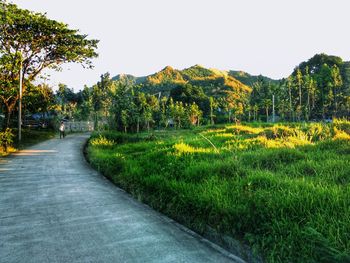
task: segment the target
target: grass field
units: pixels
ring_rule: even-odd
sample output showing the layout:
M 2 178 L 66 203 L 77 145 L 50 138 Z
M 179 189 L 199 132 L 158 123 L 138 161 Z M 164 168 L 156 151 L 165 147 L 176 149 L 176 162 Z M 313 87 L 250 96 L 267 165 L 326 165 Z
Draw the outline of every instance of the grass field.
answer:
M 89 160 L 93 166 L 102 172 L 114 182 L 132 194 L 137 198 L 200 233 L 205 233 L 208 228 L 233 237 L 248 245 L 268 262 L 350 262 L 350 121 L 336 121 L 332 124 L 319 124 L 264 125 L 259 124 L 231 125 L 184 130 L 161 131 L 150 134 L 130 135 L 113 132 L 96 133 L 92 135 L 87 150 Z

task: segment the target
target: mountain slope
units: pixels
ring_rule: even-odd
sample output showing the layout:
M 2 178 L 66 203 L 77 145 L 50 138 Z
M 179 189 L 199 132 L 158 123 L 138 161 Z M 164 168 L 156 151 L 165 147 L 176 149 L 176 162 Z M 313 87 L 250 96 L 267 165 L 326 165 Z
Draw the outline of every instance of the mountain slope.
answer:
M 194 66 L 181 70 L 174 69 L 169 66 L 158 72 L 147 77 L 143 85 L 143 91 L 151 93 L 156 93 L 161 92 L 165 95 L 169 95 L 171 90 L 178 85 L 189 84 L 201 87 L 208 96 L 221 96 L 224 91 L 227 90 L 249 93 L 251 88 L 228 74 L 228 72 L 214 69 L 208 69 L 198 65 L 194 65 Z
M 120 74 L 113 77 L 112 80 L 117 81 L 122 81 L 131 82 L 137 84 L 139 84 L 145 82 L 146 78 L 147 77 L 136 77 L 132 75 L 128 74 Z
M 246 72 L 242 71 L 234 71 L 232 70 L 228 72 L 228 74 L 246 85 L 251 86 L 260 79 L 262 79 L 266 82 L 269 82 L 273 84 L 278 84 L 280 80 L 271 79 L 271 78 L 261 75 L 252 75 Z
M 226 90 L 248 93 L 250 93 L 254 83 L 262 79 L 265 81 L 277 84 L 281 80 L 275 80 L 262 75 L 256 76 L 250 74 L 242 71 L 224 71 L 210 68 L 206 68 L 198 64 L 182 70 L 175 69 L 171 66 L 167 66 L 158 72 L 144 77 L 136 77 L 132 75 L 122 74 L 115 76 L 112 80 L 124 80 L 131 81 L 137 84 L 142 84 L 142 91 L 154 94 L 160 92 L 165 95 L 169 95 L 171 90 L 178 85 L 189 84 L 201 87 L 208 96 L 220 96 Z
M 183 77 L 180 71 L 173 68 L 169 66 L 167 66 L 159 72 L 156 73 L 151 75 L 146 78 L 146 82 L 147 84 L 156 85 L 161 85 L 167 83 L 184 83 L 186 82 Z

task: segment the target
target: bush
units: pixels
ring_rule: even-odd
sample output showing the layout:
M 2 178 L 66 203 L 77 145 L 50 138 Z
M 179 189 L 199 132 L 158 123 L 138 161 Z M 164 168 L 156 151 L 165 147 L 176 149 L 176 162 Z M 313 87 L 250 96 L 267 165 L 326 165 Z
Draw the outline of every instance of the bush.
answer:
M 114 145 L 114 141 L 113 140 L 109 140 L 105 137 L 100 134 L 99 137 L 91 139 L 92 140 L 90 142 L 92 146 L 100 147 L 102 148 L 106 148 L 110 147 Z
M 322 141 L 327 139 L 332 138 L 333 133 L 331 128 L 329 125 L 321 123 L 313 123 L 307 128 L 306 133 L 310 141 L 315 142 Z
M 0 132 L 0 144 L 3 149 L 4 152 L 7 153 L 8 147 L 12 145 L 14 136 L 11 129 L 9 128 L 7 128 L 4 132 Z
M 343 119 L 334 119 L 333 124 L 333 126 L 339 130 L 341 130 L 350 135 L 350 121 Z
M 262 133 L 261 131 L 260 135 L 264 135 L 267 137 L 265 138 L 272 139 L 283 138 L 291 136 L 295 136 L 296 132 L 295 129 L 289 128 L 291 127 L 281 126 L 272 126 L 274 127 L 266 128 Z

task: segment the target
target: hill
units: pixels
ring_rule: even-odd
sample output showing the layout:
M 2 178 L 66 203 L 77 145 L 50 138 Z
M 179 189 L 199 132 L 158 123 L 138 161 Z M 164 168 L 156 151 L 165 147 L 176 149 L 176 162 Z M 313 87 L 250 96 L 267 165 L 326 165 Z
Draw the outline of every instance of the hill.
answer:
M 143 91 L 151 93 L 156 93 L 161 92 L 165 95 L 169 95 L 171 90 L 178 85 L 189 84 L 196 86 L 200 86 L 207 95 L 214 96 L 220 96 L 223 92 L 228 90 L 247 93 L 251 92 L 251 88 L 228 74 L 228 72 L 214 69 L 208 69 L 198 65 L 193 66 L 182 70 L 178 70 L 168 66 L 158 72 L 147 77 L 143 83 Z
M 137 84 L 139 84 L 145 82 L 146 78 L 147 77 L 138 77 L 128 74 L 118 74 L 111 79 L 114 81 L 124 81 L 131 82 Z
M 232 70 L 228 72 L 228 74 L 241 82 L 246 85 L 251 86 L 255 83 L 262 79 L 263 80 L 266 82 L 269 82 L 273 84 L 278 84 L 280 80 L 271 79 L 271 78 L 261 75 L 252 75 L 246 72 L 242 71 L 234 71 Z
M 251 88 L 254 84 L 256 82 L 262 79 L 266 82 L 269 82 L 274 84 L 278 84 L 280 80 L 276 80 L 262 75 L 252 75 L 243 71 L 233 71 L 235 70 L 226 71 L 210 68 L 206 68 L 198 64 L 182 70 L 175 69 L 171 66 L 167 66 L 158 72 L 144 77 L 136 77 L 132 75 L 125 74 L 121 74 L 111 78 L 116 81 L 125 79 L 123 80 L 131 81 L 137 84 L 142 84 L 142 91 L 150 93 L 158 93 L 160 92 L 165 95 L 169 95 L 171 90 L 177 85 L 188 84 L 199 86 L 203 89 L 206 94 L 212 96 L 220 96 L 220 93 L 226 90 L 234 90 L 244 92 L 251 92 Z

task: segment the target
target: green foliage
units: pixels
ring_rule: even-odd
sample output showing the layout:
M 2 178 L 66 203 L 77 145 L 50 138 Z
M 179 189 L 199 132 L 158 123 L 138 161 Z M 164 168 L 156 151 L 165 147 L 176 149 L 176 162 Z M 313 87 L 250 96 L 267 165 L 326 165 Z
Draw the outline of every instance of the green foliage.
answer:
M 204 93 L 202 88 L 197 86 L 193 86 L 190 84 L 179 84 L 172 89 L 170 93 L 170 97 L 176 102 L 177 101 L 184 103 L 190 104 L 194 103 L 200 107 L 202 111 L 208 112 L 208 98 Z
M 338 120 L 333 124 L 325 124 L 261 125 L 257 124 L 247 125 L 214 126 L 210 128 L 197 128 L 191 131 L 185 130 L 157 132 L 157 136 L 149 140 L 147 134 L 132 135 L 112 132 L 103 132 L 102 137 L 119 143 L 105 148 L 89 144 L 88 155 L 91 163 L 117 184 L 148 204 L 200 233 L 205 233 L 209 228 L 223 234 L 229 235 L 248 244 L 261 254 L 266 262 L 348 262 L 350 253 L 350 201 L 349 197 L 350 151 L 350 138 L 337 138 L 335 130 L 346 133 L 348 120 Z M 99 138 L 99 134 L 94 134 L 91 140 Z
M 90 140 L 91 145 L 95 147 L 106 148 L 110 147 L 114 145 L 114 141 L 113 140 L 109 140 L 105 137 L 101 135 L 100 134 L 98 138 L 94 138 Z
M 6 128 L 6 130 L 2 132 L 0 132 L 0 145 L 5 153 L 7 153 L 9 146 L 11 146 L 13 142 L 14 135 L 11 129 L 10 128 Z
M 279 81 L 280 80 L 276 80 L 260 75 L 257 76 L 251 75 L 249 73 L 241 71 L 229 71 L 228 74 L 241 82 L 246 85 L 252 87 L 258 82 L 262 80 L 263 81 L 267 83 L 271 83 L 277 85 L 278 85 Z
M 76 62 L 88 67 L 92 67 L 92 63 L 91 59 L 97 57 L 96 49 L 98 41 L 88 39 L 86 35 L 80 34 L 78 30 L 68 28 L 67 24 L 48 19 L 45 14 L 36 13 L 18 8 L 16 5 L 0 1 L 0 8 L 0 98 L 6 117 L 6 127 L 9 127 L 11 115 L 19 98 L 18 86 L 20 80 L 19 71 L 22 64 L 23 80 L 23 89 L 24 93 L 29 84 L 46 68 L 53 68 L 58 69 L 61 64 L 68 62 Z
M 22 129 L 22 140 L 19 147 L 24 148 L 30 146 L 49 139 L 55 138 L 56 135 L 57 137 L 57 131 L 49 130 L 40 130 L 26 129 Z M 18 137 L 14 137 L 14 143 L 15 145 L 19 145 L 18 141 Z
M 333 122 L 333 126 L 338 129 L 343 131 L 350 135 L 350 121 L 345 119 L 335 119 Z

